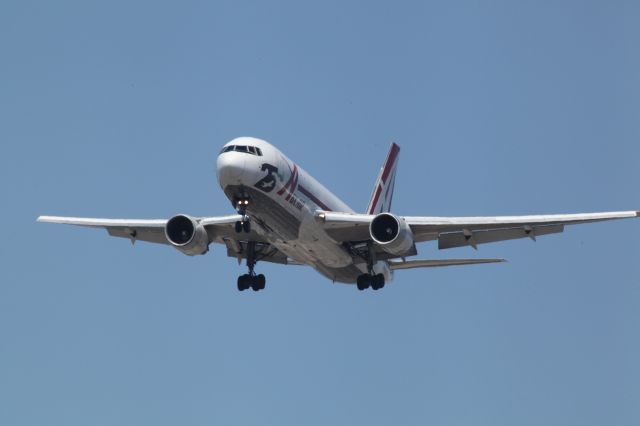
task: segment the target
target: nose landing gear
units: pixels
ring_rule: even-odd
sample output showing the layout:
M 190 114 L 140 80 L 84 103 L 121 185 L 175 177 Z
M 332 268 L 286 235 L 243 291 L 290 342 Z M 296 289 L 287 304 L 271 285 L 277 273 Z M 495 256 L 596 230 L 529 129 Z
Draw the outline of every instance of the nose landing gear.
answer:
M 235 229 L 236 233 L 240 233 L 244 231 L 246 233 L 250 233 L 251 229 L 249 218 L 246 213 L 247 206 L 249 205 L 249 198 L 240 198 L 235 203 L 238 214 L 242 215 L 242 220 L 235 222 Z

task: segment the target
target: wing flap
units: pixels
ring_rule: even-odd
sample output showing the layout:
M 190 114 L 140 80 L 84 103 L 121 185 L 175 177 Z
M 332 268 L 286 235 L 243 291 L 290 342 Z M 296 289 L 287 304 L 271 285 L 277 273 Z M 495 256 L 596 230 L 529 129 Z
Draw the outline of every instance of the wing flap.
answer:
M 557 233 L 562 233 L 564 229 L 564 225 L 550 225 L 544 226 L 525 227 L 505 229 L 462 232 L 455 232 L 443 233 L 438 236 L 438 249 L 446 249 L 466 246 L 470 246 L 474 247 L 478 244 L 482 244 L 501 241 L 524 238 L 529 238 L 534 239 L 539 236 Z

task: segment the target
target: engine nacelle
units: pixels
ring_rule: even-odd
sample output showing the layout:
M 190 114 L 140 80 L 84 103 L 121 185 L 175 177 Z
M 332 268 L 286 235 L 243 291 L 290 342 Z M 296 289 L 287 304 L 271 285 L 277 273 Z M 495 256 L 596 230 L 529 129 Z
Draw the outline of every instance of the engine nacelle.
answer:
M 208 251 L 209 239 L 206 229 L 192 217 L 185 215 L 177 215 L 169 219 L 165 227 L 165 235 L 168 241 L 176 248 L 184 254 L 191 256 L 203 254 Z
M 371 237 L 375 243 L 387 252 L 394 255 L 401 256 L 411 250 L 414 245 L 414 239 L 413 234 L 409 226 L 404 219 L 389 213 L 380 213 L 371 221 L 369 230 Z

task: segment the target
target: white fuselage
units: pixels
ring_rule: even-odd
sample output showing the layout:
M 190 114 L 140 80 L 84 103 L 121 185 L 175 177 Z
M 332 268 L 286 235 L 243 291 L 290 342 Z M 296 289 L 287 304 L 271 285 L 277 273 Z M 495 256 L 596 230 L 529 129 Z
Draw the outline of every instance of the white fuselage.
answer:
M 341 282 L 355 282 L 358 275 L 367 272 L 366 264 L 361 261 L 354 263 L 354 257 L 346 247 L 330 238 L 316 219 L 316 211 L 354 212 L 346 204 L 276 148 L 263 140 L 247 137 L 232 140 L 224 146 L 217 159 L 217 177 L 220 186 L 234 206 L 238 199 L 248 199 L 246 211 L 251 220 L 252 228 L 271 244 L 294 261 L 311 266 L 330 279 Z M 387 282 L 393 278 L 388 262 L 380 261 L 374 264 L 375 273 L 384 273 Z

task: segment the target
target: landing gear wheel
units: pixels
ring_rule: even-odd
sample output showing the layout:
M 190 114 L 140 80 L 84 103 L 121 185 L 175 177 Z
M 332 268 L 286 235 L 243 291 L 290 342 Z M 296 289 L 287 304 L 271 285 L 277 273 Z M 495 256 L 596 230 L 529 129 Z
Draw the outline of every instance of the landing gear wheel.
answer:
M 378 290 L 384 287 L 385 283 L 385 279 L 383 274 L 377 274 L 372 276 L 372 282 L 371 286 L 373 290 Z
M 263 290 L 265 288 L 266 282 L 265 276 L 262 274 L 257 275 L 251 276 L 251 288 L 255 291 Z
M 244 289 L 243 281 L 242 276 L 239 276 L 237 280 L 237 287 L 238 291 L 243 291 Z
M 246 234 L 251 232 L 251 226 L 249 221 L 245 221 L 243 222 L 242 223 L 242 228 Z
M 258 282 L 257 277 L 258 276 L 252 276 L 251 279 L 251 286 L 252 290 L 256 292 L 260 290 L 261 289 Z
M 235 224 L 235 232 L 237 233 L 241 233 L 243 229 L 243 227 L 242 222 L 238 221 Z
M 362 291 L 366 289 L 370 286 L 371 282 L 370 275 L 368 274 L 361 274 L 357 279 L 357 286 L 358 290 Z
M 260 274 L 255 277 L 256 283 L 259 289 L 261 290 L 265 289 L 266 283 L 266 279 L 264 275 L 262 274 Z
M 247 274 L 245 274 L 239 276 L 237 282 L 237 287 L 239 291 L 243 291 L 249 288 L 251 280 L 251 276 Z

